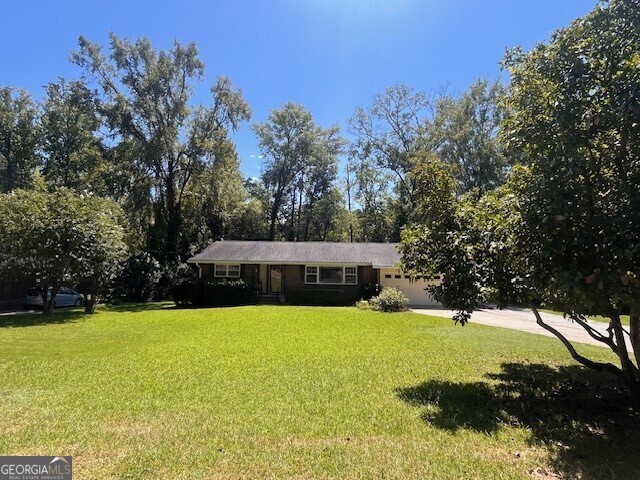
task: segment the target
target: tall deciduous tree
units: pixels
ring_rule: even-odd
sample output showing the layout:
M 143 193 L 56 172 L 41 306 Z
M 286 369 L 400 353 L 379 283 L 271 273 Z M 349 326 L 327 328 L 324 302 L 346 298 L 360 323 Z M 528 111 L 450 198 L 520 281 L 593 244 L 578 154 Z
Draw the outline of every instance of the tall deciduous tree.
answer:
M 203 248 L 213 240 L 221 238 L 237 239 L 262 238 L 266 237 L 264 215 L 260 204 L 256 199 L 252 199 L 246 189 L 240 169 L 240 163 L 234 145 L 229 141 L 226 148 L 219 148 L 215 158 L 198 176 L 198 181 L 192 184 L 185 199 L 185 212 L 189 212 L 188 227 L 196 231 L 195 235 L 190 235 L 190 240 L 196 242 L 188 247 L 195 246 L 197 250 Z
M 399 183 L 402 194 L 411 200 L 414 188 L 410 174 L 414 166 L 411 158 L 419 149 L 424 148 L 424 131 L 433 117 L 433 102 L 423 93 L 403 84 L 389 87 L 384 93 L 377 95 L 369 109 L 359 107 L 349 121 L 349 127 L 356 137 L 353 147 L 355 157 L 368 162 L 371 166 L 391 172 Z
M 479 196 L 503 183 L 509 162 L 498 139 L 498 130 L 504 116 L 504 109 L 500 102 L 505 89 L 499 81 L 491 85 L 485 78 L 475 81 L 459 98 L 445 97 L 438 101 L 436 117 L 433 129 L 429 133 L 439 145 L 436 152 L 446 164 L 451 165 L 458 184 L 458 194 L 474 191 Z
M 337 171 L 337 157 L 343 147 L 343 141 L 336 126 L 324 130 L 315 123 L 310 113 L 303 106 L 288 102 L 282 108 L 271 111 L 267 122 L 252 126 L 258 138 L 261 151 L 266 158 L 266 164 L 263 171 L 262 180 L 270 195 L 269 218 L 269 239 L 274 240 L 280 232 L 291 240 L 302 239 L 296 230 L 303 208 L 312 209 L 315 202 L 323 195 L 331 191 L 330 185 L 334 182 Z
M 360 170 L 364 171 L 375 169 L 391 173 L 394 179 L 390 193 L 394 192 L 398 201 L 391 205 L 396 207 L 394 223 L 395 227 L 394 239 L 398 240 L 399 230 L 411 217 L 413 210 L 415 184 L 412 173 L 415 166 L 415 154 L 420 150 L 429 150 L 437 148 L 438 144 L 432 142 L 437 138 L 428 134 L 433 125 L 435 110 L 435 102 L 424 93 L 400 83 L 391 87 L 375 97 L 370 108 L 358 108 L 349 121 L 349 128 L 356 138 L 352 145 L 352 157 L 365 164 Z
M 387 242 L 392 240 L 393 236 L 392 230 L 393 222 L 391 207 L 390 188 L 393 178 L 388 171 L 379 169 L 366 162 L 354 161 L 349 166 L 354 177 L 354 199 L 358 207 L 356 211 L 359 227 L 357 235 L 359 241 Z
M 204 76 L 204 67 L 194 43 L 186 45 L 176 42 L 170 50 L 157 52 L 152 46 L 148 38 L 141 38 L 134 42 L 119 38 L 113 32 L 110 36 L 110 53 L 106 57 L 101 47 L 83 37 L 79 38 L 79 50 L 73 54 L 72 60 L 96 80 L 102 91 L 101 113 L 106 117 L 109 126 L 127 146 L 127 151 L 140 170 L 149 174 L 154 179 L 149 194 L 155 203 L 156 223 L 165 227 L 156 230 L 158 235 L 162 234 L 161 255 L 165 260 L 174 261 L 179 257 L 178 246 L 183 216 L 183 199 L 194 173 L 210 160 L 221 142 L 227 142 L 228 129 L 237 129 L 240 123 L 249 119 L 250 110 L 240 91 L 233 90 L 230 80 L 221 76 L 211 89 L 212 105 L 208 107 L 191 105 L 194 83 Z
M 98 113 L 98 104 L 96 94 L 87 88 L 83 82 L 77 81 L 68 82 L 61 78 L 57 82 L 46 85 L 47 96 L 45 101 L 41 120 L 43 134 L 42 149 L 45 156 L 43 174 L 48 184 L 54 188 L 60 186 L 71 188 L 79 192 L 90 191 L 100 194 L 106 194 L 107 175 L 105 175 L 109 164 L 105 160 L 101 143 L 97 136 L 101 123 Z
M 40 140 L 40 129 L 38 123 L 39 111 L 28 92 L 22 90 L 18 90 L 8 87 L 1 87 L 0 92 L 0 192 L 8 192 L 16 188 L 22 188 L 28 185 L 34 168 L 39 164 L 40 160 L 37 153 Z

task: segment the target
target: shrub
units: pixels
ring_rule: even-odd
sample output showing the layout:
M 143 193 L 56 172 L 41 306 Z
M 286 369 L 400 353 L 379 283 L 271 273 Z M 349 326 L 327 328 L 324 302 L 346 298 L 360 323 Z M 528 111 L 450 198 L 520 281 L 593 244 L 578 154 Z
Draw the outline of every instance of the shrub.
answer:
M 188 279 L 176 284 L 173 288 L 173 299 L 178 306 L 194 306 L 198 307 L 207 306 L 227 306 L 240 305 L 248 303 L 250 293 L 248 284 L 244 281 L 240 279 L 236 280 L 212 280 Z
M 172 295 L 173 300 L 177 305 L 182 306 L 193 305 L 196 300 L 196 296 L 194 292 L 200 287 L 194 285 L 195 282 L 189 281 L 184 281 L 173 286 Z
M 174 287 L 180 283 L 187 280 L 196 280 L 197 278 L 196 270 L 187 264 L 185 263 L 176 263 L 164 265 L 161 269 L 159 278 L 153 290 L 153 296 L 154 300 L 164 300 L 172 298 Z
M 116 287 L 114 293 L 120 296 L 124 296 L 127 300 L 137 302 L 145 302 L 153 299 L 154 290 L 162 274 L 162 268 L 160 264 L 156 259 L 146 252 L 142 252 L 128 258 L 124 263 L 122 271 L 115 283 Z
M 370 302 L 369 300 L 361 300 L 357 302 L 356 303 L 355 305 L 358 309 L 363 310 L 373 310 L 373 306 Z
M 346 305 L 345 293 L 344 290 L 334 289 L 315 289 L 311 290 L 303 289 L 297 289 L 290 292 L 288 296 L 289 303 L 293 305 L 318 305 L 331 306 Z
M 392 288 L 384 288 L 378 296 L 371 298 L 369 303 L 374 310 L 386 312 L 398 312 L 408 310 L 409 299 L 400 291 Z

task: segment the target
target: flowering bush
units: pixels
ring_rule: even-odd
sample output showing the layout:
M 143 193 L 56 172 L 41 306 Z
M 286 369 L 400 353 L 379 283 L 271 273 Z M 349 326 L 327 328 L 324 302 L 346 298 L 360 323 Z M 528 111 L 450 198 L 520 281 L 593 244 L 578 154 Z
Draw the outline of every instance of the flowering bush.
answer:
M 358 302 L 357 307 L 361 309 L 372 309 L 377 311 L 390 312 L 398 312 L 408 310 L 409 299 L 400 291 L 392 288 L 384 288 L 379 295 L 371 298 L 368 302 L 364 301 Z

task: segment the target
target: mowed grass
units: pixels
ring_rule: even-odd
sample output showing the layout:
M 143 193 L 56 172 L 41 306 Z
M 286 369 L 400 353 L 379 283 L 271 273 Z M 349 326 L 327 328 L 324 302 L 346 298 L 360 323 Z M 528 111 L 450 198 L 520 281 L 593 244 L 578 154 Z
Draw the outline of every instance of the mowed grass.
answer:
M 0 455 L 73 455 L 75 478 L 385 478 L 412 479 L 640 478 L 640 422 L 629 410 L 626 398 L 615 382 L 573 366 L 562 347 L 552 339 L 475 325 L 456 327 L 450 320 L 414 314 L 384 314 L 347 308 L 316 308 L 268 306 L 190 310 L 158 306 L 105 309 L 90 317 L 73 312 L 57 312 L 52 323 L 38 324 L 39 316 L 7 318 L 0 333 Z M 607 350 L 584 346 L 581 351 L 599 360 L 609 359 Z
M 610 323 L 610 319 L 606 317 L 595 315 L 597 316 L 588 316 L 586 319 L 603 323 Z M 620 318 L 622 325 L 629 326 L 630 322 L 630 315 L 620 315 Z M 540 309 L 540 311 L 553 314 L 562 316 L 563 313 L 555 310 L 549 309 Z

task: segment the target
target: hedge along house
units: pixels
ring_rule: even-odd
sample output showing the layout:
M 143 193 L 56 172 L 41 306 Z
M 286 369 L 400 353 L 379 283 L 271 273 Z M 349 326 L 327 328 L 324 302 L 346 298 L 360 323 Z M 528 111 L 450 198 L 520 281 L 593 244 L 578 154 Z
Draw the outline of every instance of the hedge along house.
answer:
M 400 256 L 397 243 L 355 243 L 309 242 L 247 241 L 223 241 L 215 242 L 186 262 L 197 265 L 201 279 L 242 279 L 249 284 L 253 292 L 259 295 L 283 297 L 288 300 L 318 298 L 331 298 L 330 303 L 351 303 L 361 298 L 362 289 L 368 283 L 397 289 L 406 294 L 412 305 L 438 305 L 424 289 L 429 284 L 419 277 L 413 279 L 399 270 Z

